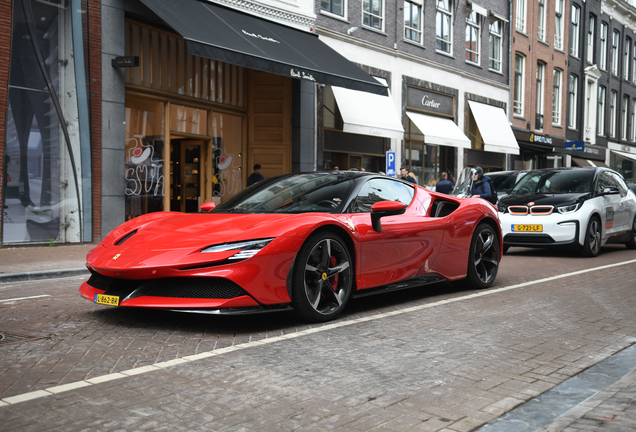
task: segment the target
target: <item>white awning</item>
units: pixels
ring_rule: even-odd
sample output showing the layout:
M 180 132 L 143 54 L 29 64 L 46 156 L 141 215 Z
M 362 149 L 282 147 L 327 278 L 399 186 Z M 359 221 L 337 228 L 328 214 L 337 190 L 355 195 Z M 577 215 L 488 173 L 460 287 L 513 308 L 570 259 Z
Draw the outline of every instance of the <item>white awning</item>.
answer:
M 615 153 L 625 158 L 631 159 L 636 161 L 636 154 L 633 154 L 625 152 L 613 150 L 610 151 L 613 153 Z
M 512 154 L 520 155 L 518 143 L 510 126 L 506 115 L 502 108 L 484 104 L 473 101 L 468 101 L 471 110 L 484 143 L 484 151 Z
M 389 96 L 383 96 L 366 92 L 348 89 L 340 87 L 332 86 L 332 90 L 341 115 L 343 120 L 343 131 L 349 133 L 384 137 L 389 138 L 403 139 L 404 135 L 404 130 L 399 116 L 394 105 L 389 92 Z
M 470 141 L 453 121 L 449 119 L 416 113 L 411 112 L 407 112 L 408 116 L 424 136 L 424 142 L 427 144 L 435 144 L 470 149 L 472 145 Z
M 478 14 L 484 16 L 482 17 L 486 17 L 488 16 L 488 12 L 487 9 L 473 2 L 469 2 L 472 10 Z

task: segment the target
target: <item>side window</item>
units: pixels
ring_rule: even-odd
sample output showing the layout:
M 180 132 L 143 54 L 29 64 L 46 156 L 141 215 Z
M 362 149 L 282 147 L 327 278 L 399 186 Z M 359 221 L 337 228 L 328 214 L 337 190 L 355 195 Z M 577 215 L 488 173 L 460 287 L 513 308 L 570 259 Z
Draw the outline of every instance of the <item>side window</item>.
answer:
M 615 173 L 611 172 L 609 173 L 614 180 L 614 181 L 621 192 L 621 196 L 623 197 L 627 196 L 628 191 L 627 187 L 621 177 Z
M 603 192 L 605 188 L 612 187 L 617 187 L 617 186 L 609 175 L 609 173 L 605 171 L 602 171 L 599 176 L 597 185 L 596 190 L 597 193 L 601 193 Z
M 414 194 L 414 188 L 397 181 L 385 179 L 371 179 L 364 184 L 353 204 L 352 212 L 358 213 L 371 212 L 371 206 L 376 203 L 382 201 L 398 201 L 403 203 L 408 206 L 412 201 Z

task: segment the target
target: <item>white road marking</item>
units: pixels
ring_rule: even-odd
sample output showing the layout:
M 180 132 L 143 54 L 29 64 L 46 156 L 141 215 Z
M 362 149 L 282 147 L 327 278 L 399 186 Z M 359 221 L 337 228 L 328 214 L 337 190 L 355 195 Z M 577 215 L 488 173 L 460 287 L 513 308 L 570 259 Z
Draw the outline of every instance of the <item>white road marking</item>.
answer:
M 0 407 L 11 405 L 26 401 L 37 399 L 87 386 L 94 385 L 119 379 L 134 375 L 138 375 L 194 361 L 217 356 L 258 346 L 267 345 L 286 340 L 293 339 L 309 335 L 365 322 L 373 321 L 388 317 L 405 314 L 438 306 L 512 290 L 565 278 L 625 265 L 636 263 L 636 259 L 578 271 L 531 281 L 505 287 L 482 291 L 464 296 L 416 306 L 394 311 L 356 319 L 338 321 L 322 326 L 257 341 L 232 346 L 162 362 L 151 365 L 96 377 L 85 380 L 26 393 L 6 398 L 0 400 Z
M 21 297 L 17 298 L 7 299 L 0 300 L 0 303 L 7 302 L 17 301 L 22 300 L 38 298 L 46 297 L 50 297 L 50 295 L 36 295 L 38 296 Z

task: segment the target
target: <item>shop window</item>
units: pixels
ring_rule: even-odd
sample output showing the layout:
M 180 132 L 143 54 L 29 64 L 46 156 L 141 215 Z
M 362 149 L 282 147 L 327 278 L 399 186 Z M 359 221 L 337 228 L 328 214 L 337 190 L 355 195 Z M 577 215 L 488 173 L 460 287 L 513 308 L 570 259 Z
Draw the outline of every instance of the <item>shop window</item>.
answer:
M 164 102 L 129 96 L 126 98 L 125 117 L 125 159 L 126 163 L 125 180 L 126 184 L 125 193 L 125 218 L 128 220 L 143 214 L 164 210 L 163 201 L 166 192 L 165 181 L 166 177 L 164 151 Z

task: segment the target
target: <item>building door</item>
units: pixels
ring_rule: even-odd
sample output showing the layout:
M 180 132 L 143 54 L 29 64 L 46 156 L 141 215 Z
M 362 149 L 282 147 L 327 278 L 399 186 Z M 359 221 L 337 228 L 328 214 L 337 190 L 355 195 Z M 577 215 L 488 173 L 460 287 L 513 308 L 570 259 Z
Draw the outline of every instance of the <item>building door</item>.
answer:
M 171 139 L 170 144 L 171 149 L 170 152 L 171 182 L 170 191 L 170 210 L 189 213 L 198 212 L 201 204 L 206 200 L 207 194 L 206 182 L 207 150 L 210 144 L 205 140 L 181 139 Z

